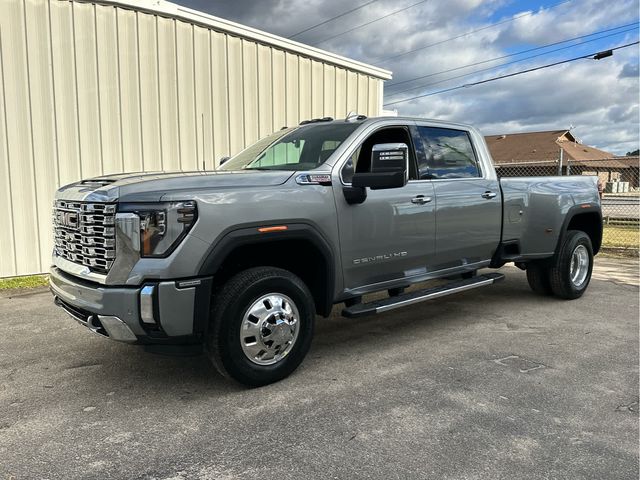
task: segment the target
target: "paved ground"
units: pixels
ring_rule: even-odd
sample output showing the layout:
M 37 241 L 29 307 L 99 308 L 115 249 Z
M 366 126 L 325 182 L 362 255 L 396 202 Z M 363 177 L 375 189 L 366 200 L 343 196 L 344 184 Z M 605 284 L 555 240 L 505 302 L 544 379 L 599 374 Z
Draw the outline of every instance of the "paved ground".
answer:
M 569 302 L 537 297 L 529 292 L 523 273 L 506 267 L 507 281 L 494 286 L 367 319 L 349 320 L 337 317 L 318 323 L 317 336 L 308 359 L 292 377 L 273 386 L 247 391 L 215 375 L 202 358 L 156 357 L 137 348 L 95 338 L 55 309 L 47 292 L 0 299 L 0 479 L 43 478 L 271 479 L 340 478 L 527 479 L 551 478 L 638 479 L 638 265 L 632 259 L 614 260 L 599 258 L 597 277 L 582 300 Z

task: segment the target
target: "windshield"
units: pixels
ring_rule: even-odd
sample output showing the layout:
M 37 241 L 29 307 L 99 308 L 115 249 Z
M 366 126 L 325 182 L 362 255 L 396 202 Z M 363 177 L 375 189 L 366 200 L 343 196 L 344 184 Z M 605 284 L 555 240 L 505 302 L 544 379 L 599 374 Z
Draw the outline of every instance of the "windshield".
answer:
M 324 163 L 338 147 L 359 125 L 347 123 L 326 123 L 284 129 L 260 140 L 233 157 L 220 167 L 221 170 L 240 170 L 244 169 L 267 170 L 309 170 L 317 168 Z

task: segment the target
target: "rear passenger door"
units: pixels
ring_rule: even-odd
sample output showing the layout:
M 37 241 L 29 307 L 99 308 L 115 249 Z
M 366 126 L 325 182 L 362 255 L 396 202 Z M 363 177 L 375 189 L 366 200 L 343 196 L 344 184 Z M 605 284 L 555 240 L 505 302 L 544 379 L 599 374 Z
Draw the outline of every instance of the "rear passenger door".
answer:
M 422 143 L 423 151 L 418 153 L 418 170 L 419 178 L 432 180 L 436 202 L 436 231 L 435 266 L 437 270 L 483 263 L 491 259 L 500 241 L 502 214 L 500 187 L 493 171 L 485 171 L 474 147 L 469 130 L 422 125 L 417 125 L 417 131 Z

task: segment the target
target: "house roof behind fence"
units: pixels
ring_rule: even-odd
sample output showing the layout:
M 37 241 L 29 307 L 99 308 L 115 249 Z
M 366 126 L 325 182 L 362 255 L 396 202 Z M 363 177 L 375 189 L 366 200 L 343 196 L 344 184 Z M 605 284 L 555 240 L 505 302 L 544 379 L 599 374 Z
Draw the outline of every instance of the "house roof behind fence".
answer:
M 627 167 L 632 168 L 636 168 L 636 169 L 640 168 L 640 157 L 638 156 L 622 156 L 620 157 L 616 157 L 615 160 L 623 164 Z
M 578 166 L 586 168 L 601 169 L 607 169 L 624 170 L 630 167 L 626 163 L 621 161 L 617 158 L 608 158 L 606 159 L 574 160 L 571 161 L 571 166 Z
M 563 158 L 570 160 L 585 160 L 613 158 L 614 154 L 579 143 L 568 130 L 551 130 L 553 131 L 533 132 L 486 136 L 485 139 L 496 164 L 533 163 L 540 163 L 558 160 L 560 149 L 564 151 Z

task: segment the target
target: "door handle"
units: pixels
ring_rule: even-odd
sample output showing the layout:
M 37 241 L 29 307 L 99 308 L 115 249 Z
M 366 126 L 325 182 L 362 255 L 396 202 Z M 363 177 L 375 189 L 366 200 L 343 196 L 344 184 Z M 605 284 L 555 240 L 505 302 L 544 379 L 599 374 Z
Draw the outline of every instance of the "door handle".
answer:
M 415 204 L 422 205 L 428 203 L 432 201 L 432 197 L 427 197 L 423 195 L 417 195 L 417 196 L 411 199 L 411 202 Z
M 496 197 L 497 195 L 497 193 L 489 191 L 485 192 L 480 196 L 485 199 L 492 199 Z

